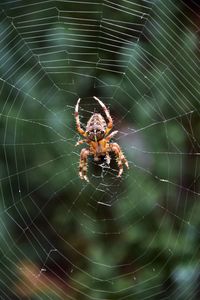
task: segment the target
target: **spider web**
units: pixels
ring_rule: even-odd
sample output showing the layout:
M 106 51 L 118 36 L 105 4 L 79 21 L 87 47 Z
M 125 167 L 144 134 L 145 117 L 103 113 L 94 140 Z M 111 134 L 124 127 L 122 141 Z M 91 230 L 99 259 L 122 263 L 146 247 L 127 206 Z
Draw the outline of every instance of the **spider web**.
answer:
M 200 89 L 199 50 L 199 6 L 193 1 L 146 1 L 111 0 L 93 1 L 26 1 L 16 0 L 12 1 L 1 1 L 1 49 L 0 87 L 1 95 L 1 144 L 2 148 L 1 169 L 1 229 L 0 284 L 2 299 L 168 299 L 199 299 L 199 195 L 199 93 Z M 121 179 L 117 178 L 118 169 L 113 155 L 110 166 L 103 161 L 97 163 L 90 158 L 88 164 L 89 183 L 80 180 L 78 173 L 79 156 L 82 146 L 74 147 L 79 138 L 75 127 L 74 110 L 78 97 L 82 98 L 80 105 L 80 117 L 83 128 L 94 111 L 103 112 L 93 99 L 94 94 L 100 98 L 109 109 L 114 121 L 114 130 L 120 131 L 114 140 L 120 145 L 129 162 L 130 170 L 125 169 Z

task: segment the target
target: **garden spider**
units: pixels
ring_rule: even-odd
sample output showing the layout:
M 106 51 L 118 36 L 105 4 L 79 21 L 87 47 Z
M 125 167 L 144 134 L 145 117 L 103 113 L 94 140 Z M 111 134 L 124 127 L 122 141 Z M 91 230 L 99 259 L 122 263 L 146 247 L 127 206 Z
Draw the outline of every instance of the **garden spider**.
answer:
M 101 100 L 94 96 L 92 97 L 99 103 L 103 110 L 108 120 L 108 125 L 100 113 L 94 113 L 91 117 L 87 123 L 85 132 L 81 127 L 79 117 L 79 105 L 81 98 L 78 99 L 75 109 L 75 117 L 77 129 L 79 133 L 86 138 L 77 142 L 76 146 L 86 142 L 89 146 L 89 148 L 85 148 L 81 150 L 79 168 L 79 174 L 80 178 L 89 181 L 87 177 L 87 159 L 89 155 L 94 155 L 94 161 L 100 160 L 101 156 L 105 156 L 107 164 L 110 165 L 110 159 L 109 152 L 114 152 L 116 156 L 117 163 L 119 168 L 118 177 L 121 177 L 123 170 L 123 165 L 124 163 L 128 169 L 129 167 L 128 162 L 122 152 L 120 146 L 116 143 L 109 143 L 110 139 L 115 135 L 116 135 L 118 131 L 114 131 L 108 135 L 113 126 L 113 121 L 107 108 Z

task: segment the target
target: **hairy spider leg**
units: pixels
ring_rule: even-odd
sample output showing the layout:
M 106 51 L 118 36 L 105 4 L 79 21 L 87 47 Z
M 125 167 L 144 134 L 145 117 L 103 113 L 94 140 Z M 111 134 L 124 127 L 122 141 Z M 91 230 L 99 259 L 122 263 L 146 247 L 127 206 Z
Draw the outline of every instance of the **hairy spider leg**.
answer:
M 87 133 L 81 128 L 79 116 L 79 105 L 81 98 L 79 98 L 76 105 L 75 110 L 75 116 L 76 124 L 78 132 L 84 136 L 85 138 L 87 135 Z
M 123 172 L 123 164 L 125 164 L 128 169 L 129 167 L 128 162 L 123 154 L 123 153 L 120 147 L 117 143 L 112 143 L 108 146 L 110 147 L 110 151 L 113 151 L 115 153 L 117 162 L 118 164 L 119 170 L 118 177 L 122 177 L 121 176 Z
M 106 127 L 105 135 L 107 135 L 113 127 L 113 121 L 111 116 L 110 115 L 109 111 L 102 101 L 95 96 L 92 97 L 97 101 L 98 101 L 98 102 L 104 111 L 105 114 L 108 120 L 107 129 Z
M 86 174 L 87 174 L 87 160 L 88 156 L 90 153 L 90 151 L 88 149 L 84 148 L 81 151 L 80 157 L 79 170 L 79 174 L 80 178 L 86 180 L 88 183 L 89 181 Z
M 117 130 L 115 131 L 114 131 L 105 138 L 106 142 L 108 142 L 112 137 L 113 139 L 113 135 L 114 137 L 118 132 L 118 130 Z
M 78 146 L 84 143 L 87 143 L 89 141 L 85 139 L 83 140 L 79 140 L 76 144 L 75 146 Z

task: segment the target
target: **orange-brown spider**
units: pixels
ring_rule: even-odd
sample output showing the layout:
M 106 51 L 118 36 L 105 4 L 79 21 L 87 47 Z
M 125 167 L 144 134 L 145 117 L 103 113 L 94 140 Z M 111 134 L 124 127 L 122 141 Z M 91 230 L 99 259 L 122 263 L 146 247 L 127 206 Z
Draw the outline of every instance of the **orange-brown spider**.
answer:
M 80 178 L 89 181 L 87 177 L 87 159 L 89 155 L 93 155 L 96 162 L 102 157 L 100 156 L 105 156 L 107 164 L 110 164 L 110 159 L 109 152 L 113 152 L 115 153 L 119 169 L 118 177 L 120 177 L 123 172 L 123 165 L 124 163 L 128 169 L 129 167 L 128 162 L 122 152 L 120 146 L 116 143 L 109 143 L 110 139 L 119 131 L 115 131 L 108 135 L 113 126 L 113 121 L 107 108 L 101 100 L 94 96 L 92 97 L 99 103 L 103 110 L 108 120 L 108 125 L 102 115 L 98 113 L 94 113 L 91 117 L 87 123 L 85 132 L 81 127 L 79 117 L 79 105 L 81 98 L 78 99 L 75 109 L 75 116 L 77 129 L 79 133 L 86 138 L 77 142 L 76 146 L 86 142 L 89 146 L 89 148 L 85 148 L 81 150 L 80 159 L 79 170 L 79 174 Z

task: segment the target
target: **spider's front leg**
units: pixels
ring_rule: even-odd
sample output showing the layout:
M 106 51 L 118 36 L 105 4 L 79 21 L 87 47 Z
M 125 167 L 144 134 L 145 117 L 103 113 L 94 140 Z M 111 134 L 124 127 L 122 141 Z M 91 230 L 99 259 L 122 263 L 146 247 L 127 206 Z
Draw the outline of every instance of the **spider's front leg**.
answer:
M 87 173 L 87 160 L 88 156 L 90 153 L 91 152 L 87 149 L 85 148 L 81 150 L 80 158 L 79 169 L 79 174 L 80 178 L 86 180 L 88 183 L 89 181 L 86 175 Z
M 107 165 L 110 165 L 110 161 L 111 159 L 109 153 L 110 152 L 107 152 L 105 157 Z
M 114 152 L 116 156 L 119 169 L 118 177 L 122 177 L 121 176 L 123 172 L 123 164 L 125 164 L 128 169 L 129 167 L 128 162 L 125 157 L 120 147 L 117 143 L 112 143 L 109 145 L 110 151 Z

